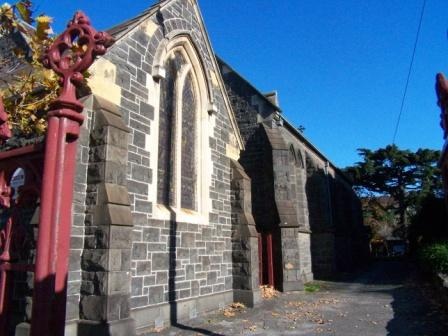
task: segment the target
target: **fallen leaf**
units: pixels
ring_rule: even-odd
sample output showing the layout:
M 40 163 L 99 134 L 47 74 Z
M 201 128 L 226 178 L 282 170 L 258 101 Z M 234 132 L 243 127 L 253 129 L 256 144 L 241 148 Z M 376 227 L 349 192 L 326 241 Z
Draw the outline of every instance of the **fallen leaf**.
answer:
M 261 287 L 260 285 L 261 295 L 264 299 L 270 299 L 278 296 L 278 291 L 275 290 L 272 286 L 262 285 Z

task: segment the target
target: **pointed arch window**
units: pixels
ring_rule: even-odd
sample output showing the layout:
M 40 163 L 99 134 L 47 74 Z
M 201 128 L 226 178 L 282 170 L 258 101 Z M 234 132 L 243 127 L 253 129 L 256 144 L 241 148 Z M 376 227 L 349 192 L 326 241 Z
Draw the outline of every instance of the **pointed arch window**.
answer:
M 197 85 L 193 69 L 186 56 L 178 50 L 169 54 L 165 63 L 166 75 L 161 81 L 160 88 L 159 123 L 158 150 L 157 197 L 158 203 L 167 206 L 193 210 L 197 210 L 197 180 L 197 176 L 198 120 L 199 110 Z
M 297 165 L 297 158 L 295 150 L 293 145 L 291 143 L 290 148 L 290 154 L 289 152 L 290 156 L 288 157 L 290 157 L 290 161 L 296 165 Z
M 297 152 L 297 158 L 298 166 L 303 169 L 305 168 L 305 164 L 302 153 L 300 149 L 298 149 Z
M 196 171 L 196 157 L 195 153 L 196 143 L 196 132 L 197 126 L 195 120 L 197 101 L 193 85 L 193 81 L 191 73 L 188 73 L 184 82 L 182 93 L 182 132 L 181 155 L 181 207 L 187 209 L 196 209 L 196 180 L 197 176 Z

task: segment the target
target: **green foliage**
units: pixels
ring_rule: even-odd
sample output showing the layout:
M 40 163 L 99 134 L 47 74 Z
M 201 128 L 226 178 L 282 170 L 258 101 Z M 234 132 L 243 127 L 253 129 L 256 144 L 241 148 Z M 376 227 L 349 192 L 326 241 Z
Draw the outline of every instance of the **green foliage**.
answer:
M 19 47 L 13 50 L 16 57 L 30 66 L 27 70 L 16 74 L 13 80 L 6 83 L 6 87 L 0 90 L 0 94 L 5 98 L 4 104 L 9 116 L 9 124 L 15 135 L 30 137 L 43 134 L 46 128 L 46 113 L 51 103 L 57 97 L 59 89 L 58 79 L 52 71 L 44 68 L 41 61 L 45 51 L 54 40 L 50 25 L 52 21 L 50 17 L 43 15 L 33 18 L 32 1 L 18 1 L 15 5 L 3 4 L 0 8 L 0 35 L 6 38 L 15 34 L 21 34 L 26 42 L 25 48 Z
M 359 162 L 354 166 L 346 168 L 345 171 L 353 178 L 355 188 L 360 197 L 364 200 L 365 212 L 370 218 L 380 222 L 386 220 L 390 222 L 396 221 L 395 226 L 399 227 L 407 224 L 407 218 L 417 212 L 423 200 L 429 195 L 441 196 L 442 190 L 441 174 L 437 164 L 440 155 L 439 151 L 427 149 L 419 149 L 415 152 L 400 149 L 394 144 L 376 150 L 358 149 L 359 153 L 363 160 Z
M 435 197 L 434 195 L 430 195 L 422 201 L 420 209 L 411 220 L 411 224 L 409 228 L 409 238 L 411 245 L 411 251 L 413 252 L 417 250 L 422 246 L 443 239 L 448 239 L 448 215 L 445 200 L 442 198 Z
M 322 288 L 321 287 L 319 284 L 311 282 L 304 284 L 304 288 L 305 292 L 309 293 L 313 293 L 318 291 Z
M 434 243 L 422 248 L 419 253 L 419 257 L 420 261 L 425 267 L 429 267 L 433 271 L 448 274 L 448 241 L 444 241 L 442 242 Z

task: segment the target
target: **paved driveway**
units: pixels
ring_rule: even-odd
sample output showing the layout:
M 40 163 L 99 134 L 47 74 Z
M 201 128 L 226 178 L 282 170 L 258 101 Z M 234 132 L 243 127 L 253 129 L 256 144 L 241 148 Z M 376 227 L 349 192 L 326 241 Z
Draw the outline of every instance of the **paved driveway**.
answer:
M 181 324 L 176 328 L 170 328 L 154 334 L 159 335 L 291 335 L 385 336 L 448 336 L 448 319 L 437 302 L 430 298 L 434 296 L 428 285 L 421 282 L 412 264 L 399 261 L 382 261 L 374 264 L 367 270 L 350 279 L 338 282 L 319 282 L 320 290 L 314 293 L 282 293 L 276 298 L 264 301 L 254 309 L 230 309 L 222 311 Z

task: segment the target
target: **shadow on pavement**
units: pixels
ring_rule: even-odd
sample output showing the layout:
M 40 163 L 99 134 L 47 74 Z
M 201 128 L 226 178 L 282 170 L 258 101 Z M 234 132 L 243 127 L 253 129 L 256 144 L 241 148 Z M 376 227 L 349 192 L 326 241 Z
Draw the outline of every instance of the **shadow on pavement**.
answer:
M 429 283 L 424 281 L 414 263 L 406 259 L 395 259 L 393 260 L 382 260 L 374 262 L 370 267 L 355 275 L 344 275 L 331 284 L 332 289 L 355 292 L 370 293 L 376 295 L 384 295 L 384 297 L 392 297 L 391 307 L 393 311 L 393 318 L 386 324 L 387 336 L 448 336 L 448 319 L 447 312 L 442 309 L 442 305 L 437 300 L 437 296 Z

